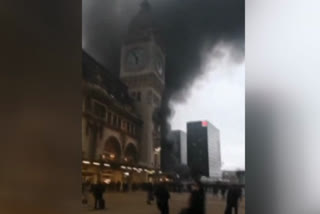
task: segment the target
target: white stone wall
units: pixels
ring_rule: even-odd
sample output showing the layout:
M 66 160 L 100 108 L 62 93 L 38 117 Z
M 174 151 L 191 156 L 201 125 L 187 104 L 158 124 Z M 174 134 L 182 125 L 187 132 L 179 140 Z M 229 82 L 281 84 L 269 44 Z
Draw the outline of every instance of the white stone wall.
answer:
M 151 167 L 152 167 L 154 162 L 153 151 L 153 138 L 152 134 L 153 128 L 153 123 L 152 116 L 154 108 L 147 102 L 147 95 L 149 88 L 140 88 L 141 96 L 141 101 L 137 101 L 135 105 L 137 110 L 141 116 L 143 123 L 141 141 L 141 153 L 140 158 L 141 164 Z

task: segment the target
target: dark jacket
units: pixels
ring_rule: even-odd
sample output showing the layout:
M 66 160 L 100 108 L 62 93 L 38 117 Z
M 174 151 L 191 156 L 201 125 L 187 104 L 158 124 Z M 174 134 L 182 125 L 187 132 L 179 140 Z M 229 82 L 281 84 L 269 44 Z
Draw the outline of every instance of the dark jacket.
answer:
M 201 187 L 200 186 L 199 190 L 194 190 L 191 192 L 191 196 L 189 201 L 189 205 L 188 214 L 204 214 L 205 212 L 205 193 L 203 188 Z
M 95 198 L 101 199 L 103 196 L 104 191 L 105 193 L 105 186 L 101 183 L 97 183 L 99 184 L 95 184 L 92 189 L 93 194 Z
M 168 191 L 164 186 L 161 185 L 157 187 L 155 193 L 155 195 L 157 199 L 157 201 L 161 201 L 164 202 L 169 200 L 170 199 L 170 195 Z
M 237 187 L 233 187 L 229 189 L 227 197 L 227 205 L 232 206 L 237 206 L 238 204 L 238 202 L 241 196 L 241 189 Z

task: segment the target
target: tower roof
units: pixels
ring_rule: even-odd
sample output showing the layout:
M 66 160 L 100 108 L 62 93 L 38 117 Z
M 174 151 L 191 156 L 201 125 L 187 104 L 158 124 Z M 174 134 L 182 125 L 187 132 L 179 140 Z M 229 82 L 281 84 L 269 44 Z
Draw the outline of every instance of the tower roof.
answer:
M 138 13 L 132 20 L 129 25 L 129 34 L 132 33 L 136 33 L 150 29 L 152 29 L 153 25 L 153 21 L 151 11 L 151 7 L 150 3 L 146 0 L 144 0 L 140 5 L 140 9 Z
M 149 2 L 147 1 L 149 0 L 143 0 L 143 2 L 139 5 L 141 5 L 141 9 L 149 10 L 151 7 Z
M 164 42 L 159 34 L 159 32 L 154 21 L 152 14 L 152 9 L 150 4 L 147 0 L 143 0 L 140 5 L 140 9 L 136 16 L 135 15 L 129 24 L 128 29 L 128 33 L 125 38 L 125 43 L 129 43 L 139 41 L 144 41 L 153 40 L 159 45 L 161 49 L 165 50 L 164 45 L 165 47 Z

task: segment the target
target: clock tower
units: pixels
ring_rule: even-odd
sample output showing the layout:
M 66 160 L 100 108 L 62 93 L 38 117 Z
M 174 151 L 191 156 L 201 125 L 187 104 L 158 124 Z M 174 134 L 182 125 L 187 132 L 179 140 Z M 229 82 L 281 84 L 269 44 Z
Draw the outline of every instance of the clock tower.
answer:
M 152 20 L 151 7 L 147 0 L 145 0 L 141 3 L 139 12 L 132 20 L 129 25 L 128 32 L 121 48 L 121 63 L 120 78 L 128 87 L 129 92 L 134 101 L 136 110 L 143 121 L 143 125 L 141 137 L 139 145 L 139 156 L 140 164 L 149 167 L 160 168 L 160 124 L 156 116 L 157 112 L 160 108 L 162 95 L 165 85 L 165 53 L 159 37 Z

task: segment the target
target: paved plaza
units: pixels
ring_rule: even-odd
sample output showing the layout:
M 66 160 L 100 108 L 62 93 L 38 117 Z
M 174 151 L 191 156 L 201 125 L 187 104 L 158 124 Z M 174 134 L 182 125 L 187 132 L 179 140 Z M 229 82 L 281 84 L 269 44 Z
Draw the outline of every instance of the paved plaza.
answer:
M 105 194 L 106 204 L 107 209 L 100 211 L 93 210 L 92 206 L 93 202 L 93 198 L 91 196 L 89 199 L 89 206 L 83 208 L 85 214 L 93 213 L 94 214 L 106 213 L 111 214 L 157 214 L 161 213 L 157 209 L 156 204 L 148 205 L 146 203 L 146 192 L 131 192 L 129 193 L 109 193 Z M 170 208 L 170 214 L 179 214 L 181 209 L 187 206 L 189 195 L 189 193 L 171 193 L 171 198 L 169 202 Z M 225 205 L 225 201 L 221 199 L 210 194 L 207 194 L 206 198 L 207 214 L 224 214 Z M 240 204 L 238 214 L 245 214 L 245 208 L 244 201 L 243 198 Z

